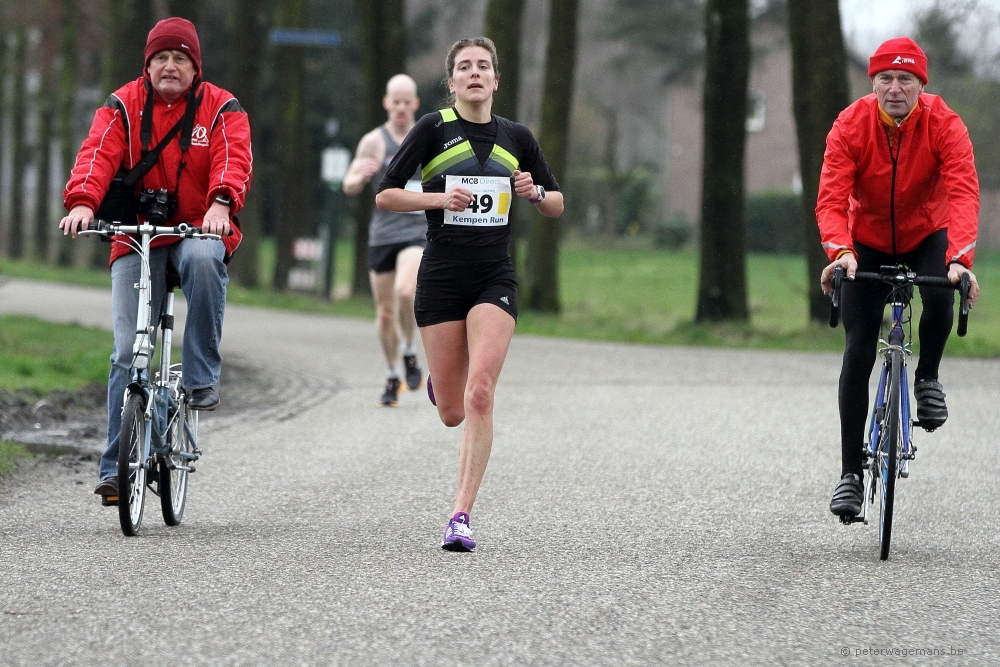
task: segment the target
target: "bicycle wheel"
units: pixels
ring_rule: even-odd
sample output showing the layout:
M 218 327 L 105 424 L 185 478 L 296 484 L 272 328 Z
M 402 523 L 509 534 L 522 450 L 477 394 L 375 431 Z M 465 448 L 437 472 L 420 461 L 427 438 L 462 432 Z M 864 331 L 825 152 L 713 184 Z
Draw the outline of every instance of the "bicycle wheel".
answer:
M 878 453 L 879 468 L 880 498 L 879 539 L 881 560 L 887 560 L 889 555 L 891 539 L 895 484 L 898 472 L 899 452 L 902 437 L 900 419 L 900 396 L 902 365 L 901 352 L 895 351 L 891 353 L 891 362 L 884 419 Z
M 124 406 L 119 445 L 118 468 L 119 492 L 119 501 L 118 505 L 120 522 L 123 533 L 127 536 L 134 536 L 138 534 L 141 524 L 145 498 L 146 484 L 146 470 L 144 466 L 143 453 L 147 426 L 145 420 L 145 397 L 135 392 L 127 396 Z
M 194 452 L 197 435 L 197 412 L 188 408 L 186 401 L 182 401 L 167 434 L 168 455 L 159 462 L 159 492 L 164 522 L 169 526 L 175 526 L 180 524 L 184 513 L 188 480 L 190 469 L 195 456 Z

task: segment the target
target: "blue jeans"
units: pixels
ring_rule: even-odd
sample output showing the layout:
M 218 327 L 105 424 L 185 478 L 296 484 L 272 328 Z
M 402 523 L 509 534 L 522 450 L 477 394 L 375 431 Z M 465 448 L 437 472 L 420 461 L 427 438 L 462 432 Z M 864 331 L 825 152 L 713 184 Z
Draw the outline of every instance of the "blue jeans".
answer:
M 217 385 L 221 371 L 222 358 L 218 348 L 221 340 L 228 275 L 224 261 L 225 247 L 219 240 L 183 239 L 178 243 L 152 249 L 150 258 L 152 322 L 158 322 L 165 294 L 165 277 L 168 263 L 180 277 L 181 287 L 188 303 L 182 352 L 183 384 L 188 391 Z M 139 293 L 135 286 L 140 277 L 140 256 L 133 252 L 117 259 L 112 265 L 112 311 L 114 342 L 108 386 L 108 445 L 98 464 L 100 481 L 117 476 L 117 460 L 125 389 L 128 384 L 136 333 Z

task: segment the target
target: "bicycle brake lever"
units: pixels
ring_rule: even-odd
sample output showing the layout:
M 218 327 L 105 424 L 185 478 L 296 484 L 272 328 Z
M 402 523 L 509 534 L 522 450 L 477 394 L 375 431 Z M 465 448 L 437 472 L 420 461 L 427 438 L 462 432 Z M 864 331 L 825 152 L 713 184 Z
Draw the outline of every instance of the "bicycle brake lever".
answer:
M 968 273 L 962 273 L 960 277 L 959 291 L 960 297 L 960 301 L 959 314 L 957 326 L 957 336 L 964 337 L 967 332 L 969 309 L 968 299 L 970 287 L 970 281 Z
M 834 270 L 834 274 L 832 280 L 831 307 L 829 324 L 831 328 L 836 328 L 839 320 L 839 313 L 841 290 L 844 277 L 844 270 L 842 266 L 837 266 Z
M 221 236 L 217 234 L 202 232 L 202 228 L 185 223 L 181 223 L 177 226 L 177 230 L 186 238 L 194 238 L 212 240 L 221 240 Z

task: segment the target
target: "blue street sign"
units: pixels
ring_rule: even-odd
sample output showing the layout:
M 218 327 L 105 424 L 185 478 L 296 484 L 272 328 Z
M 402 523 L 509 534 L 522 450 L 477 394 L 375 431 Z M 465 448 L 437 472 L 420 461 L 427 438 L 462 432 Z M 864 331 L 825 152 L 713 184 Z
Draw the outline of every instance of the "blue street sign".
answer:
M 303 29 L 283 28 L 275 28 L 269 32 L 269 41 L 273 44 L 318 47 L 336 47 L 341 41 L 341 36 L 338 32 Z

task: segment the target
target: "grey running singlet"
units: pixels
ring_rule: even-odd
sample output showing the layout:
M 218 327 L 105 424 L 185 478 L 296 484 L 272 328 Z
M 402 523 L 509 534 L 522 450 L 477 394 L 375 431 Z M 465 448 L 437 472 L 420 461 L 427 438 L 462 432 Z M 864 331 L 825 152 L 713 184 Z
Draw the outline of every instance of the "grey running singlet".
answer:
M 424 242 L 426 233 L 427 221 L 423 211 L 407 213 L 380 210 L 376 208 L 372 214 L 369 230 L 369 247 L 411 242 Z M 379 126 L 385 143 L 385 157 L 381 170 L 372 178 L 372 184 L 376 189 L 383 178 L 392 159 L 399 149 L 399 144 L 395 142 L 384 126 Z M 421 192 L 419 168 L 406 185 L 406 189 Z

